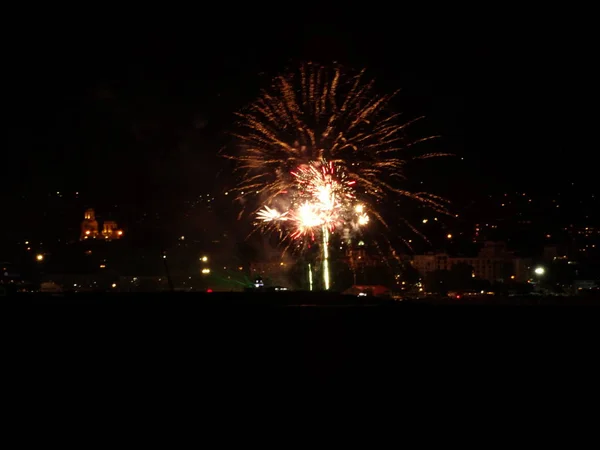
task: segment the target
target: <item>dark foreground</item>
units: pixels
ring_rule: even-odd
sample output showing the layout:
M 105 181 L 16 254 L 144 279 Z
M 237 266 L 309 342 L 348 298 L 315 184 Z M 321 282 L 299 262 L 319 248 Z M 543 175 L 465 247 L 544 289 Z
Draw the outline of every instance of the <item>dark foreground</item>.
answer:
M 262 293 L 235 293 L 231 292 L 203 293 L 167 293 L 75 293 L 53 294 L 46 293 L 30 294 L 14 294 L 2 298 L 2 303 L 6 306 L 45 305 L 58 305 L 63 304 L 84 305 L 93 304 L 119 307 L 124 309 L 162 305 L 166 307 L 178 305 L 191 308 L 266 307 L 304 307 L 325 308 L 344 307 L 348 308 L 377 307 L 395 308 L 413 306 L 439 305 L 452 306 L 483 305 L 530 306 L 559 305 L 570 306 L 579 305 L 600 306 L 600 296 L 574 296 L 570 297 L 548 296 L 495 296 L 465 297 L 458 299 L 442 297 L 408 298 L 397 300 L 369 296 L 360 297 L 330 293 L 291 292 L 281 293 L 268 292 Z
M 492 376 L 525 382 L 539 372 L 546 377 L 562 367 L 585 374 L 585 364 L 594 362 L 589 349 L 595 345 L 599 308 L 569 308 L 560 306 L 600 305 L 599 298 L 487 297 L 464 300 L 434 299 L 395 301 L 375 298 L 289 292 L 268 294 L 127 294 L 17 295 L 1 298 L 0 313 L 11 374 L 33 386 L 69 386 L 73 383 L 83 383 L 85 388 L 103 391 L 114 384 L 120 389 L 142 390 L 144 399 L 156 388 L 167 388 L 186 398 L 193 392 L 259 392 L 266 387 L 283 386 L 284 392 L 301 389 L 309 382 L 330 382 L 337 386 L 389 387 L 417 382 L 439 387 L 448 386 L 459 373 L 477 380 L 485 380 Z M 546 304 L 549 308 L 508 307 Z

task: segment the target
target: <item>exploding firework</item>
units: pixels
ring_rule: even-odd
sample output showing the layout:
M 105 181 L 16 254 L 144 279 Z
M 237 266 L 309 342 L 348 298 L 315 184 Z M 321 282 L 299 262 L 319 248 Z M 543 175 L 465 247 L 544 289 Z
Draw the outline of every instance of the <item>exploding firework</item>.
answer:
M 270 89 L 262 91 L 258 99 L 239 115 L 242 132 L 237 134 L 242 148 L 239 155 L 230 157 L 238 162 L 238 170 L 243 171 L 243 180 L 238 187 L 241 197 L 253 193 L 264 206 L 256 214 L 262 229 L 276 229 L 294 239 L 322 237 L 323 257 L 327 262 L 327 245 L 330 235 L 342 225 L 352 225 L 353 229 L 362 228 L 370 222 L 370 213 L 382 224 L 387 225 L 381 214 L 372 207 L 391 194 L 404 196 L 423 203 L 438 212 L 446 212 L 446 204 L 443 199 L 427 193 L 410 191 L 398 188 L 393 178 L 404 179 L 403 169 L 408 160 L 429 158 L 443 155 L 439 153 L 430 153 L 418 156 L 408 156 L 409 150 L 417 144 L 432 138 L 413 140 L 407 139 L 406 128 L 420 118 L 398 124 L 399 114 L 388 113 L 387 106 L 396 93 L 381 96 L 373 93 L 373 81 L 364 82 L 364 70 L 353 76 L 345 77 L 340 67 L 327 68 L 307 63 L 298 72 L 276 77 Z M 324 272 L 329 271 L 324 262 Z
M 338 227 L 347 224 L 353 224 L 357 226 L 365 226 L 369 221 L 369 217 L 364 211 L 364 205 L 356 204 L 356 198 L 354 190 L 355 181 L 348 179 L 344 172 L 339 171 L 333 163 L 323 162 L 312 162 L 307 165 L 301 166 L 291 173 L 296 183 L 278 197 L 284 197 L 289 209 L 282 213 L 266 204 L 257 214 L 261 226 L 268 228 L 273 227 L 280 229 L 283 224 L 289 229 L 291 237 L 296 239 L 309 236 L 314 240 L 315 235 L 322 227 L 326 227 L 330 232 L 334 232 Z
M 286 221 L 287 219 L 287 212 L 281 213 L 275 209 L 268 206 L 264 206 L 262 210 L 257 213 L 257 218 L 263 222 L 267 222 Z
M 412 140 L 406 137 L 406 128 L 421 118 L 398 124 L 400 114 L 392 114 L 387 111 L 387 106 L 396 93 L 381 96 L 373 93 L 373 81 L 363 82 L 364 70 L 353 76 L 344 77 L 340 67 L 327 68 L 311 64 L 301 66 L 299 73 L 292 73 L 275 78 L 271 89 L 262 91 L 260 97 L 243 112 L 239 114 L 243 131 L 236 136 L 241 140 L 242 154 L 234 157 L 239 163 L 238 168 L 246 173 L 244 181 L 239 187 L 240 192 L 258 193 L 268 203 L 283 191 L 289 190 L 297 180 L 291 173 L 313 161 L 329 161 L 360 185 L 361 193 L 373 199 L 382 199 L 386 194 L 393 193 L 420 201 L 439 211 L 445 211 L 445 201 L 428 193 L 415 193 L 392 186 L 393 178 L 404 178 L 402 171 L 408 160 L 428 158 L 442 155 L 433 153 L 409 157 L 407 153 L 413 146 L 434 137 Z

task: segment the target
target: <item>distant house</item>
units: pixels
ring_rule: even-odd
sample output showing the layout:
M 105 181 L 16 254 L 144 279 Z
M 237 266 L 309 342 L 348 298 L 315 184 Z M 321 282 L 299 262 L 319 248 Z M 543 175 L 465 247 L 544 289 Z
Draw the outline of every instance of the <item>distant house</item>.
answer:
M 581 291 L 588 291 L 598 289 L 600 286 L 600 281 L 592 280 L 575 280 L 573 284 L 573 289 L 575 294 L 582 293 L 584 293 Z

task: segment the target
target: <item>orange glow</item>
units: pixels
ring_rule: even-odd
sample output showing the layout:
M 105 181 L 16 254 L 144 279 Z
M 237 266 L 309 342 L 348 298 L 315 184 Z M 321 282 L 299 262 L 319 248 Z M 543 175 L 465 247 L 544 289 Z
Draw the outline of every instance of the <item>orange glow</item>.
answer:
M 367 214 L 363 214 L 359 216 L 358 220 L 358 224 L 362 226 L 363 226 L 369 223 L 369 217 Z
M 117 235 L 121 236 L 122 234 L 123 236 L 123 231 L 119 230 L 117 233 Z

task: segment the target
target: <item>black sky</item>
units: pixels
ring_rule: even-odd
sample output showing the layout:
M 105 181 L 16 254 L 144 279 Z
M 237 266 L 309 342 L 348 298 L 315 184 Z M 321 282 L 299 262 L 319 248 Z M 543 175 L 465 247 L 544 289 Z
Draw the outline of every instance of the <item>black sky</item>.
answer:
M 10 172 L 15 188 L 93 191 L 108 178 L 112 187 L 131 193 L 139 186 L 158 192 L 157 183 L 180 184 L 174 188 L 187 189 L 199 180 L 208 184 L 218 165 L 214 157 L 219 148 L 229 143 L 227 133 L 233 129 L 233 113 L 250 101 L 272 76 L 303 61 L 340 62 L 352 68 L 367 67 L 383 92 L 404 87 L 398 102 L 409 116 L 427 114 L 431 130 L 445 135 L 452 152 L 462 152 L 464 93 L 459 74 L 462 70 L 462 47 L 440 43 L 427 47 L 404 48 L 402 43 L 391 39 L 389 31 L 360 35 L 353 33 L 351 28 L 332 24 L 306 24 L 302 30 L 287 36 L 264 33 L 257 35 L 239 33 L 222 40 L 203 33 L 145 32 L 134 36 L 85 33 L 75 40 L 73 35 L 52 36 L 15 51 L 17 58 L 11 90 L 10 163 L 19 169 Z
M 442 135 L 438 148 L 458 155 L 452 162 L 432 166 L 428 175 L 436 189 L 464 195 L 472 186 L 479 190 L 539 185 L 540 172 L 546 175 L 573 165 L 556 162 L 563 140 L 549 138 L 540 114 L 551 103 L 539 84 L 540 64 L 548 61 L 546 54 L 532 48 L 538 58 L 524 58 L 526 52 L 513 53 L 514 42 L 472 35 L 455 19 L 418 26 L 406 17 L 382 22 L 358 15 L 354 20 L 265 21 L 258 25 L 238 17 L 236 24 L 207 26 L 207 18 L 195 27 L 127 26 L 105 23 L 91 27 L 62 25 L 59 32 L 35 34 L 35 39 L 16 41 L 10 52 L 11 66 L 5 106 L 10 112 L 6 166 L 11 193 L 63 190 L 85 192 L 91 199 L 119 195 L 128 202 L 150 204 L 178 195 L 212 188 L 227 165 L 215 155 L 219 149 L 231 143 L 227 133 L 233 129 L 233 113 L 255 97 L 272 76 L 303 61 L 339 62 L 352 68 L 366 68 L 377 81 L 377 89 L 386 92 L 402 87 L 396 106 L 410 116 L 427 116 L 423 132 Z M 467 85 L 472 99 L 470 120 L 467 128 L 464 112 Z M 469 144 L 463 138 L 468 128 Z

